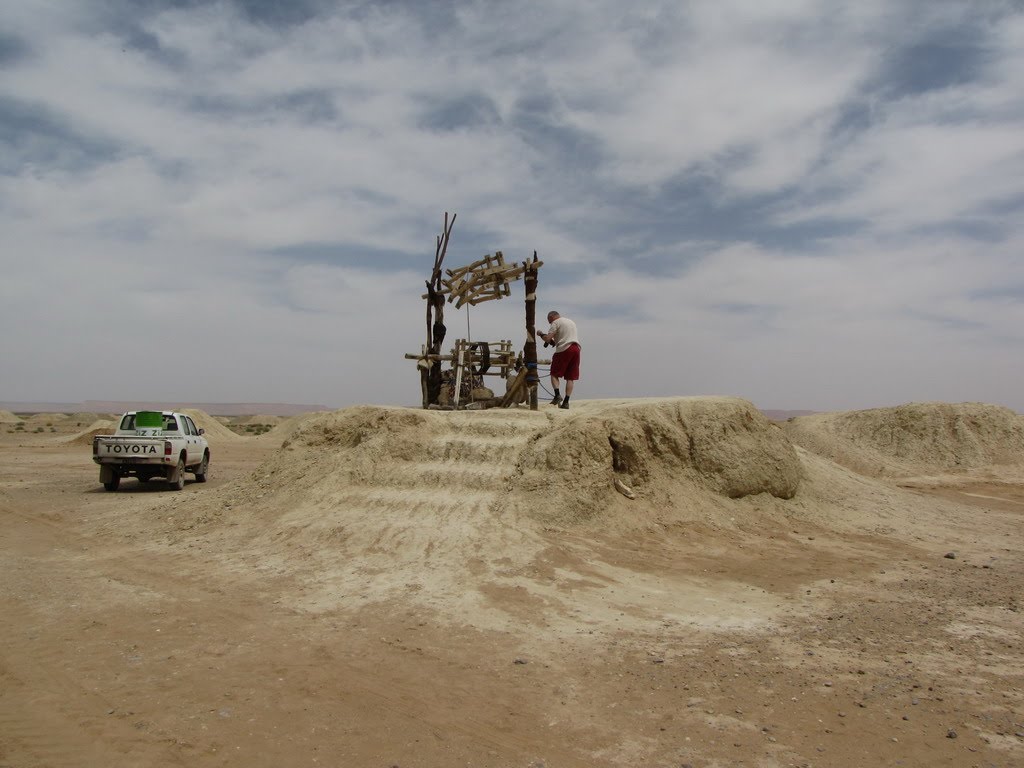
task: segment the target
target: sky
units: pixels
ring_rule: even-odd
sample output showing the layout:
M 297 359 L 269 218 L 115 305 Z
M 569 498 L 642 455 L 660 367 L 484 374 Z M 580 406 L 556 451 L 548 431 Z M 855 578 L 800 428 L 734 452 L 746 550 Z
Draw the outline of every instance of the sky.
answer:
M 0 401 L 128 400 L 418 405 L 422 394 L 412 354 L 426 341 L 424 289 L 446 213 L 456 217 L 444 266 L 453 269 L 500 250 L 508 263 L 539 255 L 538 317 L 552 308 L 577 321 L 583 352 L 575 399 L 691 395 L 738 395 L 763 408 L 838 411 L 930 401 L 995 403 L 1024 412 L 1024 5 L 1018 0 L 679 0 L 409 1 L 252 0 L 0 0 Z M 448 339 L 525 342 L 522 281 L 505 300 L 447 312 Z

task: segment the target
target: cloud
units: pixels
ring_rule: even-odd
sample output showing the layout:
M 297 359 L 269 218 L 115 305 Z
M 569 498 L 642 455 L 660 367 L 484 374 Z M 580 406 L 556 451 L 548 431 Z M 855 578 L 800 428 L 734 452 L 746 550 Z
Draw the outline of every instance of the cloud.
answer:
M 1024 14 L 1012 3 L 866 2 L 842 8 L 824 1 L 593 3 L 221 2 L 39 1 L 0 8 L 0 262 L 5 274 L 0 322 L 25 329 L 0 341 L 5 399 L 149 398 L 325 402 L 417 402 L 420 396 L 414 367 L 401 354 L 418 351 L 424 333 L 421 294 L 445 210 L 459 213 L 446 265 L 464 264 L 500 249 L 510 262 L 541 254 L 541 302 L 578 319 L 586 353 L 579 395 L 739 393 L 766 407 L 843 408 L 927 398 L 989 400 L 1024 408 L 1011 382 L 1020 380 L 1022 204 L 1024 200 Z M 446 315 L 453 333 L 523 340 L 522 302 L 516 286 L 512 299 Z M 173 369 L 132 365 L 138 350 L 179 351 L 185 364 Z

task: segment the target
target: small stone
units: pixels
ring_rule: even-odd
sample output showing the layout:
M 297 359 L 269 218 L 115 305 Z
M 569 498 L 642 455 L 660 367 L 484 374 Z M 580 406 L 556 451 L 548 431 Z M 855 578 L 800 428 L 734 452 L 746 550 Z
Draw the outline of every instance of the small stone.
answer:
M 955 552 L 949 552 L 944 555 L 944 558 L 949 559 L 956 559 L 956 555 Z
M 957 732 L 953 729 L 949 729 L 947 732 L 946 737 L 950 739 L 954 739 L 958 738 L 958 736 Z
M 522 658 L 516 658 L 513 663 L 517 665 L 523 665 L 528 664 L 528 661 Z

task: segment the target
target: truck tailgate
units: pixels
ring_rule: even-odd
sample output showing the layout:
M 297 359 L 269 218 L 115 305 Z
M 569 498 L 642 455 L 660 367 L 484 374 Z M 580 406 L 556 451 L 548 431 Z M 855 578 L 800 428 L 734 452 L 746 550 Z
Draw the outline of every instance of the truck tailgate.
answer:
M 130 436 L 97 436 L 93 442 L 93 454 L 99 458 L 114 458 L 118 459 L 131 458 L 160 458 L 164 453 L 164 440 L 156 438 L 145 438 Z

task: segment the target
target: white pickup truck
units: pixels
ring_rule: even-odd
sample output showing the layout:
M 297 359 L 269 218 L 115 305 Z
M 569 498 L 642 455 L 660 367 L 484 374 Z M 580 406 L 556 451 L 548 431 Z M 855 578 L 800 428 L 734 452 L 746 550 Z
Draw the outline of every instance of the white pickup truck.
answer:
M 167 411 L 129 411 L 124 414 L 114 435 L 96 435 L 93 440 L 93 461 L 100 465 L 100 481 L 107 491 L 117 491 L 122 477 L 135 476 L 143 483 L 159 476 L 166 479 L 174 491 L 184 488 L 186 470 L 193 473 L 197 482 L 206 482 L 209 468 L 210 452 L 204 430 L 198 428 L 190 417 L 182 413 Z

